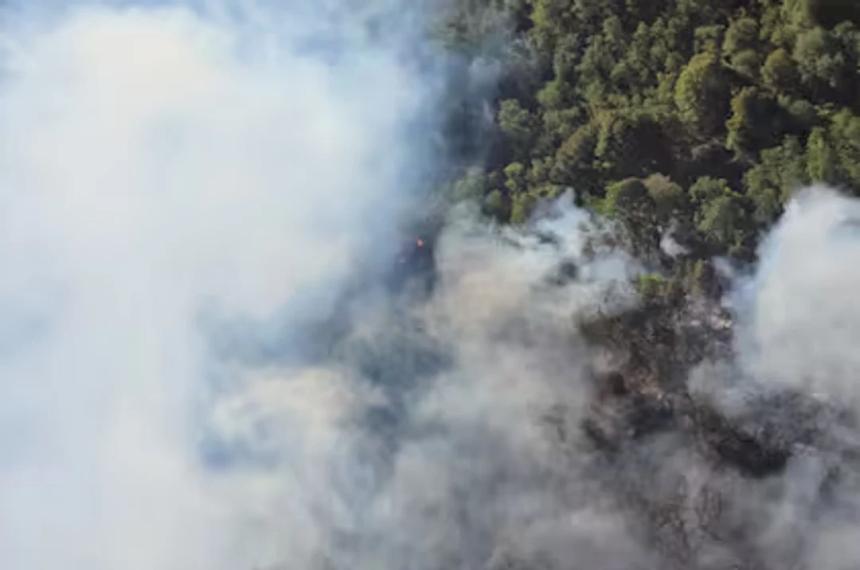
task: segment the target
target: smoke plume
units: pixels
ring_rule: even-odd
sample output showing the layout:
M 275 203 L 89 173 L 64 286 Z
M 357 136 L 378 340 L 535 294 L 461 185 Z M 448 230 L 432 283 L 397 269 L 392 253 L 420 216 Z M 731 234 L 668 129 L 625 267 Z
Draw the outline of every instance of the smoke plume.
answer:
M 11 569 L 165 570 L 516 569 L 792 568 L 847 569 L 856 565 L 858 521 L 856 350 L 860 316 L 850 299 L 860 284 L 860 205 L 828 189 L 799 194 L 761 248 L 759 264 L 732 275 L 724 309 L 733 317 L 735 340 L 697 366 L 670 371 L 684 378 L 680 389 L 632 376 L 623 351 L 594 341 L 593 324 L 621 322 L 644 306 L 631 282 L 649 269 L 622 250 L 610 224 L 574 206 L 570 196 L 544 206 L 524 227 L 498 227 L 465 204 L 413 232 L 414 211 L 428 208 L 422 180 L 439 167 L 446 61 L 423 36 L 430 3 L 141 2 L 6 7 L 0 32 L 0 409 L 0 566 Z M 473 87 L 487 83 L 487 66 L 476 66 Z M 667 233 L 674 257 L 687 254 Z
M 260 20 L 266 12 L 250 3 L 231 11 L 212 7 L 144 4 L 65 6 L 50 14 L 36 7 L 9 8 L 5 14 L 0 101 L 0 199 L 3 219 L 0 252 L 5 275 L 0 296 L 3 323 L 0 338 L 2 452 L 5 458 L 0 473 L 0 562 L 6 568 L 250 568 L 288 559 L 291 567 L 312 567 L 306 552 L 320 550 L 315 509 L 332 510 L 310 500 L 339 441 L 334 422 L 349 416 L 361 398 L 373 398 L 331 370 L 302 370 L 287 387 L 248 379 L 254 366 L 242 362 L 277 340 L 282 359 L 302 357 L 303 323 L 325 318 L 358 270 L 374 272 L 393 255 L 396 226 L 390 222 L 408 202 L 409 172 L 421 151 L 408 138 L 430 104 L 429 85 L 399 52 L 361 33 L 333 37 L 319 25 L 326 10 L 285 7 L 276 24 Z M 266 432 L 290 426 L 267 426 L 268 406 L 290 414 L 296 434 L 287 431 L 293 455 L 289 468 L 267 464 L 262 452 L 277 445 Z M 217 444 L 253 440 L 253 465 L 231 467 L 246 450 Z M 257 331 L 246 347 L 236 342 L 241 328 Z

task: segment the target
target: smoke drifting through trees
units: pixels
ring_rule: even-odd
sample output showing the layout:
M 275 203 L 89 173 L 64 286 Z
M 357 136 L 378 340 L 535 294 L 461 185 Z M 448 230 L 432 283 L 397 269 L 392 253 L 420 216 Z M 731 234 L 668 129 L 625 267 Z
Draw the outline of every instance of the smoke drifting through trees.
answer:
M 647 309 L 647 267 L 618 246 L 613 227 L 562 199 L 521 229 L 497 227 L 467 208 L 454 209 L 433 241 L 433 284 L 427 288 L 424 274 L 404 275 L 395 288 L 385 278 L 401 247 L 398 223 L 410 205 L 410 172 L 429 170 L 427 149 L 412 143 L 415 125 L 432 125 L 442 77 L 418 70 L 409 34 L 417 13 L 393 2 L 376 14 L 376 35 L 335 17 L 341 3 L 287 8 L 272 22 L 250 2 L 237 12 L 172 5 L 129 8 L 92 6 L 7 26 L 0 97 L 0 202 L 2 206 L 0 372 L 0 563 L 4 568 L 171 569 L 587 569 L 852 567 L 857 523 L 852 339 L 860 317 L 844 304 L 858 284 L 851 270 L 860 254 L 853 201 L 820 190 L 797 201 L 762 249 L 761 269 L 738 279 L 727 300 L 740 320 L 736 346 L 725 339 L 725 316 L 716 306 L 692 307 L 670 326 L 698 331 L 717 348 L 663 372 L 630 365 L 630 345 L 649 341 L 650 326 L 623 328 L 622 343 L 609 343 L 613 324 Z M 815 310 L 800 310 L 813 297 Z

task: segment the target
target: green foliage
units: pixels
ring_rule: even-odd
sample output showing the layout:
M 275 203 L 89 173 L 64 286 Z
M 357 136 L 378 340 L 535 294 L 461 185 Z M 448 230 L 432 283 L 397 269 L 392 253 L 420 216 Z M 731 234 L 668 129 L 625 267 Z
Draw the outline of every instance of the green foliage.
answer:
M 598 140 L 598 130 L 595 124 L 589 123 L 578 129 L 564 141 L 556 153 L 550 171 L 550 177 L 554 180 L 571 186 L 578 190 L 593 194 L 601 189 L 598 174 L 595 168 L 595 151 Z
M 686 211 L 689 205 L 687 196 L 681 187 L 666 176 L 661 174 L 653 174 L 644 180 L 643 182 L 654 204 L 657 217 L 662 220 L 667 220 L 677 216 Z
M 838 163 L 839 178 L 836 182 L 851 188 L 860 188 L 860 117 L 845 109 L 836 114 L 832 120 L 830 130 L 831 139 Z
M 813 130 L 807 142 L 807 166 L 809 178 L 815 181 L 820 181 L 842 186 L 855 187 L 860 186 L 860 119 L 849 111 L 843 110 L 832 117 L 828 127 L 818 127 Z
M 537 198 L 530 194 L 521 193 L 515 195 L 513 199 L 510 217 L 510 222 L 513 224 L 522 224 L 527 222 L 534 207 L 537 202 Z
M 748 49 L 730 55 L 730 64 L 732 69 L 738 74 L 751 81 L 757 81 L 759 77 L 761 64 L 761 57 L 759 53 L 752 49 Z
M 564 173 L 572 174 L 590 167 L 595 158 L 599 134 L 597 126 L 593 123 L 588 123 L 578 129 L 569 137 L 563 143 L 558 150 L 556 160 L 557 167 Z
M 509 219 L 511 223 L 518 224 L 524 223 L 528 221 L 534 208 L 539 202 L 549 200 L 556 199 L 563 191 L 563 187 L 552 183 L 544 183 L 531 187 L 526 191 L 518 191 L 510 194 L 510 214 Z M 507 201 L 504 206 L 507 207 Z
M 719 47 L 723 40 L 723 36 L 725 31 L 724 26 L 718 25 L 711 25 L 707 26 L 700 26 L 694 30 L 694 49 L 697 53 L 701 52 L 718 53 Z
M 501 221 L 507 220 L 511 213 L 511 206 L 505 195 L 500 190 L 492 190 L 484 199 L 483 206 L 483 210 L 485 214 Z
M 781 145 L 762 151 L 760 162 L 751 168 L 744 176 L 744 187 L 754 206 L 754 219 L 760 223 L 765 224 L 773 222 L 781 212 L 784 203 L 795 189 L 809 181 L 805 165 L 805 152 L 797 137 L 789 136 L 784 139 Z
M 738 253 L 742 247 L 751 224 L 743 198 L 735 193 L 728 192 L 715 197 L 704 202 L 696 216 L 696 227 L 710 244 L 722 251 Z
M 601 209 L 602 213 L 618 220 L 626 231 L 629 240 L 628 247 L 635 253 L 644 253 L 656 247 L 659 240 L 659 233 L 656 227 L 657 214 L 655 203 L 643 181 L 636 178 L 629 178 L 609 185 Z
M 836 99 L 850 95 L 848 92 L 852 84 L 852 75 L 857 75 L 856 65 L 852 71 L 850 62 L 842 45 L 832 33 L 817 26 L 805 32 L 798 37 L 793 56 L 798 65 L 802 82 L 809 92 L 819 97 L 830 99 Z
M 544 87 L 535 95 L 539 103 L 543 108 L 551 110 L 564 109 L 571 96 L 571 92 L 569 83 L 555 79 L 546 83 Z
M 834 151 L 830 145 L 829 137 L 825 129 L 819 127 L 813 130 L 807 142 L 807 170 L 809 177 L 813 180 L 832 182 L 836 180 L 837 174 L 837 159 Z
M 474 7 L 482 4 L 495 15 L 505 5 L 510 14 L 500 19 L 517 31 L 501 52 L 523 54 L 505 75 L 495 109 L 500 137 L 493 142 L 484 177 L 468 176 L 461 185 L 464 194 L 483 193 L 482 207 L 489 215 L 518 224 L 527 221 L 536 203 L 573 187 L 581 204 L 607 212 L 646 255 L 669 224 L 681 229 L 691 249 L 687 273 L 695 272 L 694 260 L 718 253 L 748 258 L 764 228 L 778 217 L 794 189 L 813 181 L 824 181 L 860 194 L 860 1 L 827 0 L 464 0 L 468 22 L 491 22 Z
M 527 189 L 526 184 L 526 171 L 524 165 L 518 162 L 513 162 L 504 169 L 505 181 L 505 185 L 508 190 L 514 193 L 524 191 Z
M 498 125 L 506 137 L 514 152 L 518 155 L 529 154 L 538 130 L 538 123 L 529 111 L 523 108 L 518 100 L 508 99 L 501 102 L 498 114 Z
M 800 75 L 795 62 L 784 48 L 778 48 L 771 52 L 766 59 L 761 72 L 764 84 L 774 92 L 790 92 L 796 89 L 800 79 Z
M 681 72 L 675 88 L 675 102 L 681 119 L 690 124 L 694 130 L 705 135 L 710 135 L 721 126 L 727 115 L 729 88 L 722 65 L 715 53 L 708 52 L 695 55 Z
M 705 204 L 721 196 L 731 194 L 731 190 L 726 180 L 722 179 L 716 179 L 706 176 L 698 179 L 690 188 L 690 195 L 693 201 L 700 205 Z
M 740 90 L 736 96 L 731 99 L 732 116 L 727 123 L 727 134 L 726 147 L 739 153 L 754 153 L 757 149 L 768 148 L 778 141 L 781 135 L 789 125 L 789 118 L 773 98 L 754 87 L 747 87 Z
M 723 51 L 730 55 L 742 52 L 748 50 L 755 50 L 758 46 L 758 42 L 759 34 L 758 25 L 755 19 L 748 17 L 741 17 L 731 22 L 726 32 L 723 44 Z
M 652 301 L 657 300 L 668 293 L 670 284 L 666 278 L 658 274 L 645 274 L 637 277 L 634 283 L 636 290 L 645 301 Z
M 655 171 L 669 169 L 671 163 L 670 142 L 657 118 L 650 114 L 635 111 L 626 113 L 612 112 L 602 113 L 598 118 L 599 129 L 597 143 L 594 150 L 595 156 L 600 162 L 602 168 L 616 178 L 628 176 L 643 176 Z
M 605 210 L 608 214 L 628 218 L 637 217 L 653 205 L 647 187 L 640 179 L 630 178 L 608 186 L 605 202 Z
M 686 288 L 698 294 L 707 294 L 715 288 L 716 280 L 715 272 L 713 266 L 708 262 L 704 260 L 696 260 L 691 268 L 686 275 Z

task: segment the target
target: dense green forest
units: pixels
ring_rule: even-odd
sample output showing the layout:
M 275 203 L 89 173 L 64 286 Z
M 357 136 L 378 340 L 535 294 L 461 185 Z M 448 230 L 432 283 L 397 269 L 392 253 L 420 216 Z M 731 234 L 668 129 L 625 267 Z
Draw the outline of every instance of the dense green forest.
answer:
M 663 289 L 684 290 L 703 270 L 703 261 L 719 254 L 750 261 L 763 231 L 776 220 L 794 190 L 812 182 L 824 182 L 854 194 L 860 191 L 860 3 L 849 0 L 476 0 L 462 3 L 446 30 L 448 42 L 462 50 L 494 49 L 505 65 L 495 102 L 495 140 L 480 169 L 472 169 L 454 185 L 458 195 L 481 199 L 485 212 L 502 222 L 525 223 L 537 202 L 573 189 L 580 202 L 619 221 L 636 253 L 659 264 L 670 278 Z M 660 247 L 661 238 L 670 230 L 684 255 L 667 255 Z M 661 281 L 650 281 L 650 293 L 660 293 Z

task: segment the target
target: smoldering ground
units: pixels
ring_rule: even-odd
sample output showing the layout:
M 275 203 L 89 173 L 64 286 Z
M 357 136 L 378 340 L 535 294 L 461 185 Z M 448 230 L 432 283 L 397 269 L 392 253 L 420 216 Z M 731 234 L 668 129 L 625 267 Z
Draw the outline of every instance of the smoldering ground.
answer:
M 404 220 L 416 206 L 416 181 L 436 166 L 419 132 L 432 139 L 444 79 L 420 38 L 421 9 L 393 2 L 348 8 L 346 3 L 99 3 L 52 10 L 19 4 L 4 13 L 0 90 L 0 259 L 5 272 L 0 291 L 0 561 L 4 568 L 170 569 L 331 568 L 417 569 L 851 568 L 856 561 L 857 510 L 852 341 L 859 321 L 850 304 L 859 242 L 852 226 L 856 203 L 821 191 L 795 203 L 765 245 L 759 270 L 738 279 L 730 310 L 737 316 L 737 344 L 694 368 L 681 388 L 634 391 L 630 377 L 615 381 L 628 355 L 586 339 L 582 324 L 626 315 L 640 306 L 629 280 L 645 269 L 615 245 L 611 227 L 562 200 L 524 229 L 497 228 L 470 210 L 454 210 L 413 262 L 400 264 Z M 773 449 L 780 459 L 759 473 L 740 460 Z

